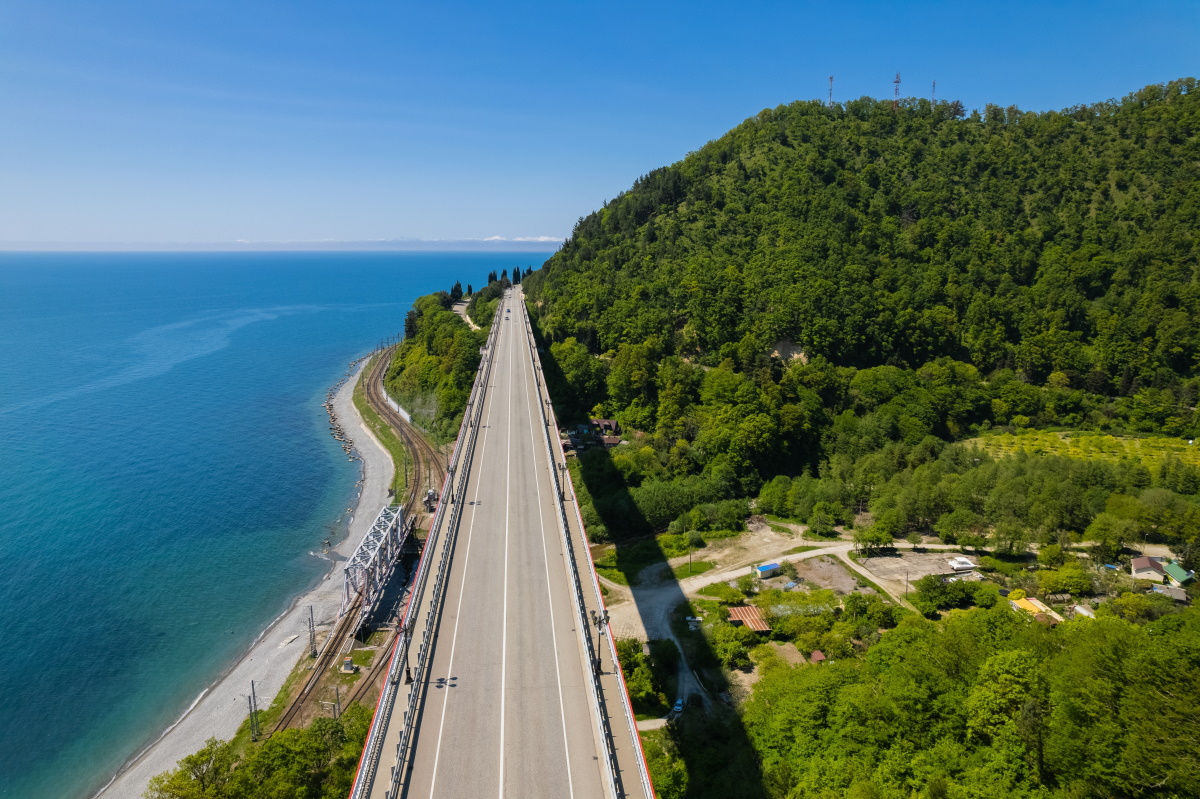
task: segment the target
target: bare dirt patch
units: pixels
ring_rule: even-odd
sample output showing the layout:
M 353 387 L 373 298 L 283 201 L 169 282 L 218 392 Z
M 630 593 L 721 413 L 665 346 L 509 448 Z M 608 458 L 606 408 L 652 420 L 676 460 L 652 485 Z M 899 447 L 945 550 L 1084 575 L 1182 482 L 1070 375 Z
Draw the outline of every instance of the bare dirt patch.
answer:
M 768 643 L 784 661 L 791 665 L 798 665 L 806 662 L 805 658 L 799 651 L 793 642 L 773 642 Z
M 810 586 L 832 589 L 836 594 L 843 595 L 853 592 L 857 586 L 857 580 L 835 559 L 829 555 L 795 562 L 798 575 Z

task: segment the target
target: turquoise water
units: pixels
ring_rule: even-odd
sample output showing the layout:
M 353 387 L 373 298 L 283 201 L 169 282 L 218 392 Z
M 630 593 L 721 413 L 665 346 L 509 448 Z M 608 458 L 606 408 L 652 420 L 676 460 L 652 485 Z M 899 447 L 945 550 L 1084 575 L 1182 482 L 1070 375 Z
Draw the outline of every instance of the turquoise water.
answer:
M 319 580 L 329 565 L 310 554 L 330 532 L 344 529 L 343 512 L 352 500 L 359 471 L 329 435 L 322 400 L 350 362 L 399 330 L 413 298 L 461 281 L 481 284 L 489 270 L 540 264 L 546 253 L 142 254 L 0 254 L 0 604 L 0 796 L 34 799 L 84 796 L 104 783 L 121 762 L 174 720 L 292 599 Z

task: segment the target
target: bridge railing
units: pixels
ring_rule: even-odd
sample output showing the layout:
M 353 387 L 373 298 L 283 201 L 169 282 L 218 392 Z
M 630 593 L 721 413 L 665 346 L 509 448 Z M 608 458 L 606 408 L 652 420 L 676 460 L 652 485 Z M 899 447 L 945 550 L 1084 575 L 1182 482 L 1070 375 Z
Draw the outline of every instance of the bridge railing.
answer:
M 467 481 L 459 478 L 461 462 L 469 463 L 473 454 L 494 354 L 500 316 L 505 306 L 500 302 L 483 353 L 483 357 L 465 408 L 459 433 L 448 464 L 447 475 L 421 556 L 381 694 L 349 799 L 362 799 L 369 794 L 376 778 L 385 736 L 397 697 L 402 673 L 407 672 L 417 610 L 429 576 L 433 552 L 444 528 L 450 534 L 456 531 Z M 396 753 L 396 763 L 389 776 L 388 797 L 395 797 L 405 769 L 422 683 L 427 667 L 435 620 L 438 612 L 451 548 L 448 544 L 443 547 L 418 649 L 416 666 Z
M 567 479 L 565 490 L 560 480 L 555 454 L 558 428 L 549 395 L 541 376 L 540 363 L 527 311 L 522 301 L 521 308 L 538 395 L 538 404 L 551 467 L 550 471 L 555 490 L 557 517 L 566 546 L 574 590 L 574 597 L 589 664 L 598 664 L 600 657 L 592 643 L 585 599 L 564 502 L 568 489 L 574 502 L 580 534 L 586 536 L 573 488 Z M 610 794 L 618 799 L 626 796 L 617 757 L 615 734 L 609 721 L 598 667 L 594 667 L 589 684 L 604 746 Z M 613 640 L 611 627 L 605 622 L 609 652 L 621 689 L 621 703 L 632 738 L 631 745 L 637 759 L 637 768 L 645 796 L 650 799 L 654 796 L 644 755 Z M 603 612 L 604 604 L 594 569 L 589 569 L 596 607 Z M 582 542 L 589 565 L 591 561 L 585 537 Z M 556 448 L 565 465 L 560 442 Z

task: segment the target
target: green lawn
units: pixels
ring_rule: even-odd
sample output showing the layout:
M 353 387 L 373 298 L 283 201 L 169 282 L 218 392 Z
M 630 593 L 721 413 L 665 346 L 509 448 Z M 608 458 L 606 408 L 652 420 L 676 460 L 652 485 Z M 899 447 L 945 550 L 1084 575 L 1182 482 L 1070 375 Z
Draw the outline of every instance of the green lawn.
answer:
M 804 552 L 816 550 L 825 548 L 823 546 L 811 545 L 802 545 L 788 550 L 783 554 L 799 554 Z
M 676 579 L 680 579 L 704 573 L 714 568 L 715 564 L 709 561 L 697 560 L 690 564 L 684 563 L 672 570 Z

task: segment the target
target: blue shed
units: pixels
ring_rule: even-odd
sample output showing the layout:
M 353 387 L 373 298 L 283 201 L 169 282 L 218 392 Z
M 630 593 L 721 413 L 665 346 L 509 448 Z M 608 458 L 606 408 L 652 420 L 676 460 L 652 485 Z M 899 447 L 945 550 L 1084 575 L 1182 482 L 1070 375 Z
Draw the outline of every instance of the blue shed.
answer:
M 780 567 L 778 563 L 769 563 L 761 565 L 755 567 L 756 574 L 759 578 L 764 579 L 778 575 L 780 571 Z

